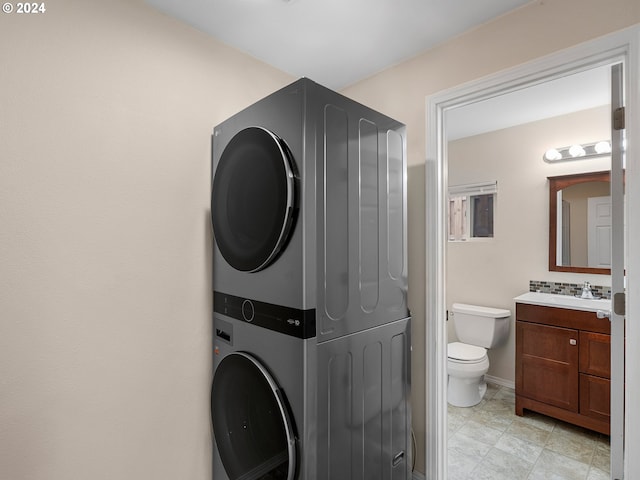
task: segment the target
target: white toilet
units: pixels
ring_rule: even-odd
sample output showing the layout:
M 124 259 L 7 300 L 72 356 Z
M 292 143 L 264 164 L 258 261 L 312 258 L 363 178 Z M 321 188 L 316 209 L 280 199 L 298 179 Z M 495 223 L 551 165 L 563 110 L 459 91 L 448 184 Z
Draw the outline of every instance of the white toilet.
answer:
M 502 343 L 508 336 L 511 312 L 509 310 L 464 304 L 454 303 L 452 307 L 454 327 L 459 341 L 448 344 L 448 357 L 447 362 L 448 384 L 447 398 L 449 404 L 459 407 L 469 407 L 478 404 L 484 395 L 487 387 L 483 377 L 490 367 L 486 349 L 495 347 Z

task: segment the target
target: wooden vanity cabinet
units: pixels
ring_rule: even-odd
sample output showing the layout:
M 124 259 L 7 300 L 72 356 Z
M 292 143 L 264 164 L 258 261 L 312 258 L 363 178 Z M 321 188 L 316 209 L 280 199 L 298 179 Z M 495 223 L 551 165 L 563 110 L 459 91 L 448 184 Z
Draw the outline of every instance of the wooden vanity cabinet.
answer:
M 610 322 L 606 319 L 598 319 L 595 312 L 516 303 L 516 414 L 522 417 L 525 409 L 533 411 L 609 435 L 610 395 Z

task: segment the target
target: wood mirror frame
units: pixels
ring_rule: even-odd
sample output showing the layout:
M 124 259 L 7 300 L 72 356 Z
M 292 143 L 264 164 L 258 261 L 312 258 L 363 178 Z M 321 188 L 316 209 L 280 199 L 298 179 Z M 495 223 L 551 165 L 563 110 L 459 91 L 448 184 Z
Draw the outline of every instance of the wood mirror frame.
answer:
M 558 265 L 557 258 L 557 192 L 568 187 L 577 184 L 589 182 L 610 182 L 610 171 L 601 171 L 587 173 L 548 177 L 549 183 L 549 271 L 554 271 L 580 273 L 601 274 L 611 275 L 611 270 L 608 268 L 596 268 L 584 266 L 568 266 Z

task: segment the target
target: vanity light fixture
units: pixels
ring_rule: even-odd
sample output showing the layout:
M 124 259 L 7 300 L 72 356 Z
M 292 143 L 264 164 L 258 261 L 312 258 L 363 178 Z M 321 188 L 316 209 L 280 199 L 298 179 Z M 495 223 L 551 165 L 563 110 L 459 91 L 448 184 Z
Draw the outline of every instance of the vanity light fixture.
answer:
M 576 144 L 571 146 L 560 148 L 554 148 L 547 150 L 543 156 L 544 161 L 549 162 L 563 161 L 590 158 L 608 155 L 611 153 L 611 145 L 609 141 L 601 141 L 597 142 L 582 144 Z

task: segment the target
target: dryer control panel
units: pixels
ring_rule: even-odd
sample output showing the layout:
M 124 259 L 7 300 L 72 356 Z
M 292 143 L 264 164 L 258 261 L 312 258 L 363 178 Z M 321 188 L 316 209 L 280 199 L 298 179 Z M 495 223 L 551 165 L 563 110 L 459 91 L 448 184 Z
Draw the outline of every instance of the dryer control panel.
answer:
M 304 339 L 316 337 L 316 314 L 315 309 L 302 310 L 258 301 L 214 291 L 214 312 L 221 314 L 281 333 Z

